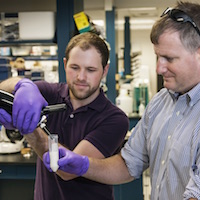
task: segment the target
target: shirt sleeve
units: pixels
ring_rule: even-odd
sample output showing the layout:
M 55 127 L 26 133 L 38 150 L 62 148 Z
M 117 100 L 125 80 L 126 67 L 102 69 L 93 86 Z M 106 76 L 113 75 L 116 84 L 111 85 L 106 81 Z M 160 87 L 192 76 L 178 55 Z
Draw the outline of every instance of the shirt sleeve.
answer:
M 191 161 L 192 159 L 191 165 L 189 171 L 190 178 L 188 183 L 185 189 L 185 191 L 183 195 L 183 199 L 186 200 L 190 199 L 191 198 L 195 198 L 200 199 L 200 144 L 199 135 L 199 131 L 195 131 L 194 134 L 193 138 L 192 136 L 191 151 L 191 156 L 192 154 Z M 199 130 L 200 126 L 199 122 L 196 129 Z
M 133 130 L 129 139 L 121 151 L 121 154 L 123 158 L 124 159 L 128 169 L 131 176 L 137 179 L 138 177 L 139 179 L 144 170 L 148 168 L 148 161 L 149 161 L 145 143 L 146 143 L 144 131 L 145 131 L 144 124 L 145 123 L 143 119 L 141 119 Z
M 148 139 L 147 139 L 152 126 L 152 124 L 154 124 L 159 126 L 158 122 L 155 124 L 154 120 L 157 115 L 160 111 L 160 107 L 162 107 L 162 103 L 161 99 L 164 99 L 167 93 L 165 89 L 155 95 L 149 103 L 146 108 L 143 116 L 139 122 L 137 124 L 133 130 L 129 139 L 126 143 L 124 147 L 121 151 L 121 154 L 126 164 L 128 169 L 131 176 L 135 178 L 140 178 L 140 177 L 145 169 L 146 170 L 149 166 L 149 154 L 151 153 L 148 149 Z
M 200 170 L 200 165 L 198 166 L 194 164 L 194 165 L 191 166 L 190 171 L 190 179 L 183 196 L 184 198 L 184 200 L 187 200 L 191 198 L 195 198 L 200 199 L 200 175 L 199 168 Z

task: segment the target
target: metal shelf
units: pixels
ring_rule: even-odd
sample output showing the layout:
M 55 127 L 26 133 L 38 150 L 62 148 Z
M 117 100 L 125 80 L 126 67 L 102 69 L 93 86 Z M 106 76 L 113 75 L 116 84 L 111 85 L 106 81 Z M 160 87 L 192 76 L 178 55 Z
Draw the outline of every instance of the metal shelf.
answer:
M 36 47 L 36 45 L 40 46 L 38 45 L 47 46 L 51 46 L 58 45 L 54 42 L 52 41 L 54 40 L 15 40 L 11 41 L 0 41 L 0 47 L 7 46 L 7 47 L 14 46 L 31 46 L 35 45 Z
M 22 56 L 18 55 L 20 56 L 0 56 L 0 57 L 5 58 L 3 57 L 8 58 L 10 58 L 12 60 L 16 60 L 16 58 L 21 57 L 25 60 L 33 61 L 38 60 L 36 61 L 41 61 L 56 60 L 57 62 L 58 58 L 57 56 L 44 55 L 38 56 L 30 55 L 26 56 L 20 55 Z

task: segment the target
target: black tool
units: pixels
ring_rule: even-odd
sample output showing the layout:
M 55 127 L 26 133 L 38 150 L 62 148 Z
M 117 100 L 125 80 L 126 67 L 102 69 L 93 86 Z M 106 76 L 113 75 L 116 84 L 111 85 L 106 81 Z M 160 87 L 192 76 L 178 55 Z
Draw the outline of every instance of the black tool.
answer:
M 59 104 L 47 106 L 41 111 L 41 120 L 38 125 L 51 137 L 52 137 L 51 134 L 46 127 L 46 123 L 45 125 L 46 119 L 46 115 L 48 115 L 57 112 L 63 111 L 67 109 L 67 105 L 63 103 L 64 104 Z M 5 91 L 1 90 L 0 91 L 0 108 L 4 109 L 5 110 L 11 115 L 12 115 L 12 109 L 14 97 L 15 96 Z
M 41 117 L 43 115 L 47 115 L 53 113 L 63 111 L 67 109 L 67 105 L 65 104 L 58 104 L 54 105 L 46 106 L 41 112 Z
M 0 90 L 0 108 L 1 108 L 5 110 L 10 114 L 12 114 L 12 108 L 14 97 L 15 96 L 11 94 L 2 90 Z
M 14 97 L 15 96 L 11 94 L 2 90 L 0 90 L 0 108 L 4 109 L 5 110 L 11 115 L 12 115 L 12 109 Z M 59 104 L 47 106 L 41 111 L 41 116 L 46 115 L 57 112 L 63 111 L 67 109 L 67 105 L 63 103 L 64 104 Z

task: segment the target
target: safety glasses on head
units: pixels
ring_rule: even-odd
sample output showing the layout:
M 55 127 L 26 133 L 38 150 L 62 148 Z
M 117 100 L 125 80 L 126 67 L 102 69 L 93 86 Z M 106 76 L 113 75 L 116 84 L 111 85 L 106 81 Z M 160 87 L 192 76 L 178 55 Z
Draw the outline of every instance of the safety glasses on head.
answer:
M 166 15 L 167 15 L 172 19 L 177 22 L 185 23 L 188 22 L 193 26 L 199 35 L 200 35 L 200 31 L 197 26 L 195 22 L 192 19 L 192 18 L 187 15 L 184 11 L 177 9 L 170 8 L 168 7 L 162 14 L 160 17 L 162 17 Z

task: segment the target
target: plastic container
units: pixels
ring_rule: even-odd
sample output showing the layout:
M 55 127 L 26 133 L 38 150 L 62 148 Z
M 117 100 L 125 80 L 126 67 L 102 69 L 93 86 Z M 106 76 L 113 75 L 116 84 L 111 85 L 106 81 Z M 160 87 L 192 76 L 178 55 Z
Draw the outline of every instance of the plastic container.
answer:
M 59 167 L 57 163 L 59 158 L 58 145 L 58 135 L 54 134 L 51 134 L 51 136 L 48 136 L 49 146 L 50 162 L 50 166 L 53 172 L 56 172 L 57 171 Z
M 145 106 L 143 101 L 142 100 L 139 106 L 139 116 L 142 117 L 142 115 L 143 115 L 145 110 Z
M 54 12 L 19 12 L 18 16 L 19 20 L 19 35 L 20 39 L 25 40 L 49 40 L 53 38 L 55 34 L 55 17 Z
M 117 107 L 118 107 L 122 110 L 127 114 L 131 114 L 132 112 L 133 105 L 133 101 L 131 97 L 128 94 L 126 89 L 120 89 L 120 93 L 118 97 L 116 99 L 116 103 Z

